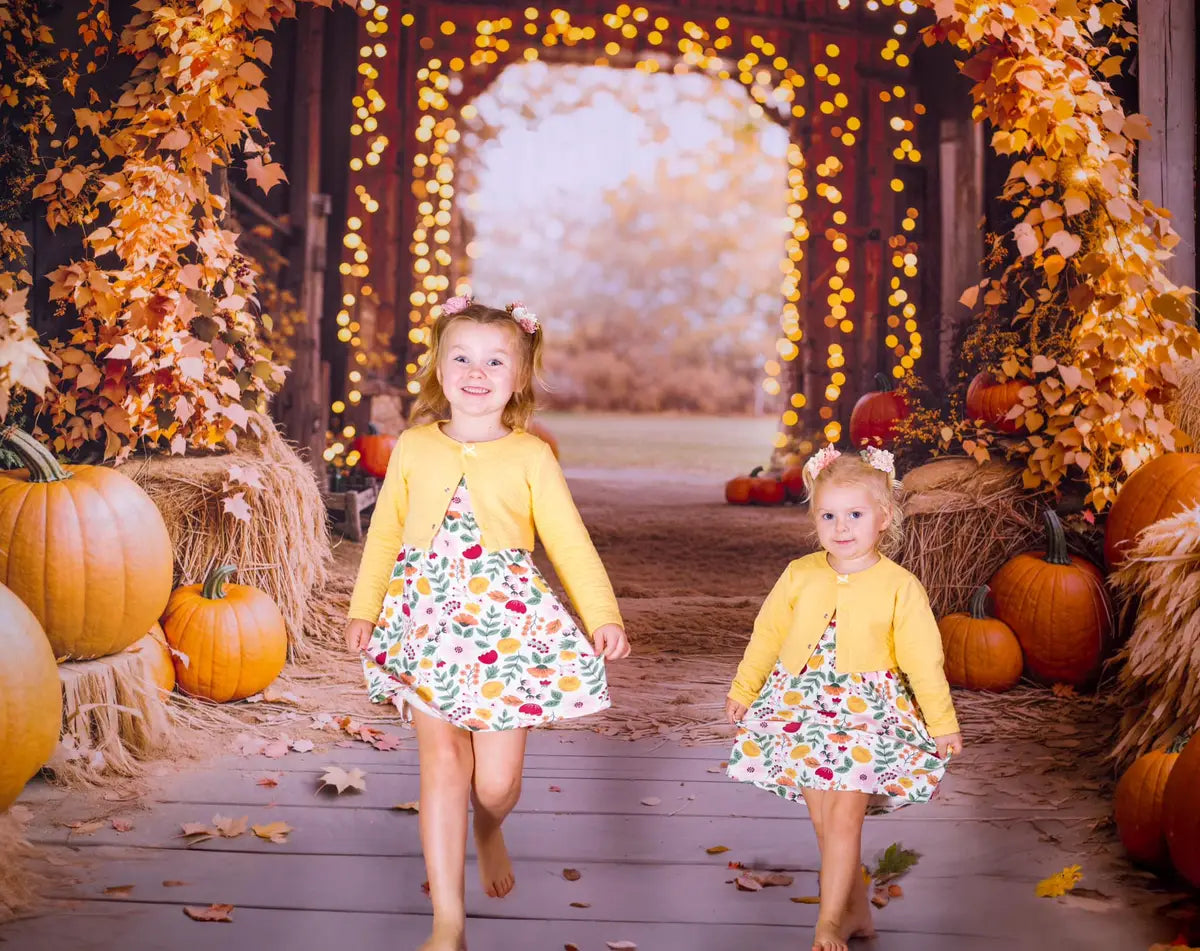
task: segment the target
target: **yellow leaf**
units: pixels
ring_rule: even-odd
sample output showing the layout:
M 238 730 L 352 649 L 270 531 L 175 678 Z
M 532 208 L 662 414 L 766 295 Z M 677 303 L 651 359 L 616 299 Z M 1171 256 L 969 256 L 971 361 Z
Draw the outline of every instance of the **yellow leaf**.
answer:
M 1100 73 L 1105 77 L 1110 78 L 1121 73 L 1122 56 L 1110 56 L 1103 60 L 1098 68 Z
M 1033 6 L 1027 4 L 1023 4 L 1016 7 L 1015 12 L 1015 19 L 1024 26 L 1031 26 L 1038 21 L 1040 14 Z
M 1049 277 L 1055 277 L 1062 271 L 1066 264 L 1065 258 L 1058 254 L 1054 254 L 1045 258 L 1043 265 L 1043 269 Z
M 189 132 L 183 128 L 176 128 L 166 134 L 159 143 L 159 147 L 166 150 L 177 151 L 182 149 L 191 143 L 192 138 Z
M 978 285 L 973 285 L 965 290 L 959 298 L 959 302 L 969 308 L 974 308 L 977 301 L 980 289 Z
M 272 823 L 252 826 L 253 833 L 258 837 L 280 845 L 287 841 L 287 836 L 293 828 L 282 821 L 277 821 Z
M 1065 213 L 1069 216 L 1081 213 L 1087 210 L 1090 206 L 1090 200 L 1085 193 L 1077 189 L 1069 188 L 1064 192 L 1063 199 L 1063 206 Z
M 1124 123 L 1124 133 L 1128 138 L 1135 139 L 1146 139 L 1150 138 L 1150 124 L 1148 119 L 1143 115 L 1139 113 L 1135 113 L 1127 116 Z
M 1190 323 L 1192 317 L 1191 309 L 1186 301 L 1171 294 L 1165 293 L 1155 297 L 1150 305 L 1154 312 L 1165 319 L 1184 324 Z

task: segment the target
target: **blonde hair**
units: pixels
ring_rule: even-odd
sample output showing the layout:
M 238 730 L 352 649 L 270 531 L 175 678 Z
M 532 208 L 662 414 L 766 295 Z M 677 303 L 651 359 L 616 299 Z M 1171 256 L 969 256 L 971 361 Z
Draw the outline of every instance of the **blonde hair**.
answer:
M 903 537 L 903 519 L 901 507 L 901 484 L 892 474 L 874 467 L 860 453 L 845 453 L 838 456 L 824 466 L 814 477 L 806 467 L 802 476 L 811 511 L 817 492 L 824 486 L 857 486 L 866 490 L 888 518 L 888 525 L 882 532 L 877 546 L 882 553 L 889 554 L 899 550 Z
M 410 415 L 413 422 L 445 418 L 451 408 L 436 374 L 446 335 L 455 324 L 466 321 L 482 325 L 500 325 L 510 328 L 517 345 L 517 384 L 502 414 L 502 422 L 510 429 L 521 430 L 527 427 L 535 407 L 534 383 L 541 383 L 543 337 L 540 322 L 532 334 L 525 331 L 509 311 L 490 307 L 479 303 L 473 303 L 461 310 L 441 317 L 434 325 L 427 360 L 415 377 L 421 388 Z

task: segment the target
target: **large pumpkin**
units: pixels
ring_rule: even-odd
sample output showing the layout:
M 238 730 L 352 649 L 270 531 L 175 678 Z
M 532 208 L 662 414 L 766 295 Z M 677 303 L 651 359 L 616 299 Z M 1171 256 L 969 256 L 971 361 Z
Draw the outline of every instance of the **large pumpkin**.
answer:
M 360 456 L 358 465 L 369 474 L 378 478 L 383 478 L 386 474 L 388 463 L 398 439 L 396 435 L 383 435 L 373 432 L 369 432 L 356 438 L 350 448 L 359 452 Z
M 1163 824 L 1169 856 L 1177 871 L 1194 886 L 1200 888 L 1200 793 L 1200 732 L 1189 740 L 1172 767 L 1164 792 L 1163 803 Z
M 31 436 L 14 428 L 0 431 L 0 439 L 22 459 L 28 469 L 0 473 L 0 583 L 6 584 L 37 616 L 57 659 L 89 659 L 118 652 L 142 637 L 163 611 L 170 593 L 173 561 L 171 541 L 159 510 L 138 484 L 111 468 L 83 465 L 63 466 Z
M 1021 553 L 1004 564 L 990 580 L 996 616 L 1012 629 L 1020 643 L 1029 675 L 1044 682 L 1085 686 L 1097 675 L 1109 643 L 1112 613 L 1100 570 L 1089 561 L 1068 553 L 1061 523 L 1053 510 L 1045 510 L 1046 552 Z
M 1004 433 L 1014 433 L 1020 428 L 1016 419 L 1011 419 L 1007 416 L 1014 406 L 1021 405 L 1020 391 L 1030 383 L 1026 380 L 1016 379 L 999 382 L 987 370 L 977 374 L 969 383 L 966 395 L 966 416 L 972 420 L 980 420 L 986 426 Z
M 0 584 L 0 752 L 0 812 L 6 810 L 20 793 L 26 783 L 48 760 L 56 748 L 62 721 L 61 688 L 54 654 L 36 617 L 22 601 L 6 587 Z
M 127 652 L 139 654 L 143 657 L 147 666 L 147 672 L 154 684 L 164 693 L 171 693 L 174 689 L 176 682 L 174 663 L 161 626 L 156 622 L 147 634 L 128 648 Z
M 251 586 L 225 583 L 236 567 L 213 567 L 203 584 L 182 586 L 173 592 L 161 624 L 172 651 L 178 686 L 189 694 L 219 702 L 243 699 L 261 691 L 279 675 L 286 661 L 287 637 L 284 618 L 273 600 L 265 593 Z
M 887 374 L 879 373 L 874 376 L 879 390 L 865 393 L 858 400 L 852 410 L 849 425 L 850 440 L 853 447 L 861 448 L 867 445 L 886 447 L 891 445 L 896 435 L 896 424 L 909 415 L 909 408 L 903 396 L 895 391 L 892 379 Z
M 1150 752 L 1140 757 L 1125 771 L 1117 785 L 1114 798 L 1115 820 L 1120 838 L 1130 857 L 1137 861 L 1152 865 L 1162 865 L 1167 857 L 1167 844 L 1163 821 L 1164 794 L 1169 776 L 1178 758 L 1178 753 Z
M 1140 532 L 1153 523 L 1176 514 L 1200 502 L 1200 453 L 1169 452 L 1154 458 L 1137 469 L 1124 484 L 1108 515 L 1105 528 L 1105 559 L 1109 567 L 1116 567 L 1124 559 L 1126 550 L 1132 545 Z
M 986 614 L 986 603 L 989 592 L 988 586 L 982 584 L 974 593 L 969 604 L 969 613 L 953 613 L 937 621 L 942 636 L 945 674 L 950 684 L 970 689 L 1000 692 L 1010 689 L 1019 680 L 1023 667 L 1023 655 L 1019 642 L 1011 629 L 1001 621 Z

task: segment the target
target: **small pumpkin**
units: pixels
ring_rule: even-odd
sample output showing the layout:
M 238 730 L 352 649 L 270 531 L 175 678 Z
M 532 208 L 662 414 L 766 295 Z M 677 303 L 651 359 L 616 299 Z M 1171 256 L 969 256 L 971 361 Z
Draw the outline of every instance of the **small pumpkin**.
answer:
M 232 566 L 213 566 L 203 584 L 182 586 L 173 592 L 162 620 L 166 641 L 174 651 L 172 655 L 178 686 L 189 694 L 218 702 L 243 699 L 261 691 L 277 678 L 285 663 L 288 643 L 284 618 L 273 600 L 255 587 L 225 582 L 237 569 Z
M 772 506 L 782 504 L 786 498 L 786 491 L 783 484 L 777 477 L 763 474 L 761 468 L 753 471 L 751 480 L 750 501 L 754 504 Z
M 1116 567 L 1124 560 L 1127 549 L 1133 545 L 1138 534 L 1150 525 L 1200 503 L 1200 453 L 1167 452 L 1147 462 L 1136 470 L 1124 484 L 1107 517 L 1105 528 L 1105 561 L 1110 568 Z
M 753 475 L 747 476 L 737 476 L 726 482 L 724 491 L 726 503 L 737 505 L 745 505 L 750 504 L 753 485 Z
M 398 440 L 396 435 L 379 434 L 373 425 L 369 425 L 367 433 L 356 438 L 351 445 L 351 449 L 358 452 L 360 456 L 358 466 L 372 476 L 382 479 L 386 474 L 389 460 Z
M 791 501 L 802 502 L 806 494 L 804 483 L 802 466 L 793 466 L 784 470 L 780 480 L 784 487 L 787 498 Z
M 1200 888 L 1200 807 L 1196 791 L 1200 788 L 1200 733 L 1196 733 L 1188 741 L 1171 769 L 1163 795 L 1163 824 L 1169 856 L 1176 870 L 1194 886 Z
M 139 654 L 144 658 L 148 675 L 154 684 L 164 693 L 169 694 L 174 690 L 176 682 L 174 663 L 161 626 L 156 622 L 144 637 L 127 648 L 127 652 Z
M 1156 866 L 1164 864 L 1167 858 L 1167 843 L 1163 820 L 1164 795 L 1168 779 L 1180 754 L 1157 751 L 1140 756 L 1122 775 L 1115 790 L 1114 801 L 1115 820 L 1120 838 L 1128 854 L 1136 861 Z
M 547 443 L 551 449 L 555 459 L 559 459 L 559 448 L 557 440 L 551 432 L 543 425 L 536 421 L 531 421 L 528 425 L 526 431 Z
M 0 788 L 0 812 L 6 810 L 21 792 L 27 782 L 48 760 L 57 746 L 62 720 L 61 686 L 54 654 L 38 620 L 26 605 L 7 587 L 0 585 L 0 681 Z
M 142 637 L 163 611 L 171 590 L 173 558 L 171 541 L 159 509 L 136 482 L 108 467 L 84 465 L 62 466 L 37 440 L 13 426 L 0 431 L 0 439 L 25 463 L 26 469 L 0 473 L 0 580 L 34 611 L 57 659 L 88 659 L 115 653 Z
M 1019 680 L 1024 664 L 1021 646 L 1012 630 L 1003 622 L 987 615 L 986 604 L 990 588 L 982 584 L 973 594 L 969 604 L 969 613 L 953 613 L 938 620 L 944 649 L 946 677 L 951 685 L 976 690 L 1000 692 L 1011 689 Z
M 876 373 L 875 378 L 878 390 L 865 393 L 856 402 L 851 413 L 849 425 L 850 440 L 855 449 L 869 445 L 886 448 L 893 443 L 896 433 L 896 424 L 909 415 L 909 408 L 903 395 L 895 390 L 893 379 L 884 373 Z
M 966 396 L 966 416 L 972 420 L 979 420 L 986 426 L 1004 433 L 1015 433 L 1020 427 L 1016 419 L 1011 419 L 1007 416 L 1014 406 L 1021 405 L 1020 390 L 1029 385 L 1029 381 L 1018 378 L 999 382 L 989 371 L 977 373 L 968 385 Z
M 990 581 L 996 616 L 1013 630 L 1024 653 L 1026 668 L 1032 677 L 1044 682 L 1085 686 L 1098 674 L 1108 646 L 1111 630 L 1112 613 L 1100 570 L 1086 559 L 1068 553 L 1062 526 L 1056 513 L 1048 509 L 1043 513 L 1046 529 L 1046 551 L 1021 553 L 1002 565 Z

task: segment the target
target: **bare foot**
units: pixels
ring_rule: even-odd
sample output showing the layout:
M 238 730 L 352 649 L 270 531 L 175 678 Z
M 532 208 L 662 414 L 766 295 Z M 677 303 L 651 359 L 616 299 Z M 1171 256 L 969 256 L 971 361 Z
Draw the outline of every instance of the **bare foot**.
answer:
M 486 894 L 494 898 L 503 898 L 511 891 L 515 883 L 515 878 L 511 862 L 500 827 L 489 833 L 482 833 L 476 824 L 475 833 L 478 860 L 481 883 Z
M 467 951 L 464 930 L 462 926 L 443 926 L 435 923 L 431 936 L 420 947 L 417 951 Z
M 812 951 L 848 951 L 848 945 L 842 935 L 842 930 L 833 922 L 821 919 L 816 923 Z
M 876 936 L 868 891 L 872 887 L 868 884 L 855 893 L 854 899 L 847 915 L 845 930 L 849 938 L 872 938 Z

